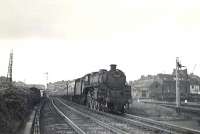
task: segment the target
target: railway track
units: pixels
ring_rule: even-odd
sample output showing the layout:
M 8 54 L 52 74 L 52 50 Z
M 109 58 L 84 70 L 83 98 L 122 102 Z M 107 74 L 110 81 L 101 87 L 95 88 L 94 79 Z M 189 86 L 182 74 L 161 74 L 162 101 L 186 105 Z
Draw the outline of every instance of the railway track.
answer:
M 190 112 L 199 114 L 200 112 L 200 105 L 199 104 L 193 105 L 195 104 L 181 104 L 180 109 L 182 111 L 186 112 Z M 176 109 L 177 108 L 175 103 L 171 103 L 159 102 L 154 102 L 146 101 L 142 101 L 143 103 L 156 104 L 166 107 L 168 107 Z
M 164 122 L 162 122 L 150 119 L 137 116 L 136 116 L 129 114 L 125 114 L 125 118 L 128 119 L 141 121 L 142 122 L 156 127 L 160 129 L 162 129 L 171 133 L 189 134 L 200 134 L 200 131 L 198 130 L 191 129 L 186 127 L 183 127 L 171 124 Z
M 73 106 L 77 106 L 75 107 L 80 109 L 78 110 L 86 109 L 83 111 L 87 114 L 95 114 L 92 116 L 96 116 L 96 118 L 109 118 L 109 120 L 115 119 L 114 120 L 116 121 L 112 123 L 114 124 L 118 124 L 116 123 L 120 122 L 128 127 L 124 128 L 121 127 L 123 130 L 129 133 L 136 131 L 137 130 L 132 131 L 134 130 L 131 131 L 130 126 L 131 128 L 140 127 L 138 128 L 148 130 L 144 133 L 164 133 L 187 134 L 200 134 L 200 131 L 174 125 L 163 122 L 157 121 L 150 119 L 141 117 L 128 114 L 126 114 L 123 116 L 115 115 L 108 113 L 101 112 L 99 111 L 90 110 L 89 109 L 90 113 L 86 112 L 89 110 L 86 107 L 78 105 L 74 103 L 73 102 Z M 97 116 L 101 115 L 104 117 L 99 117 Z M 58 100 L 60 101 L 63 103 L 65 103 L 61 101 L 62 100 Z M 102 119 L 102 120 L 106 121 L 103 119 Z M 81 109 L 79 108 L 82 107 Z
M 98 119 L 94 117 L 89 115 L 90 114 L 86 114 L 81 111 L 77 110 L 74 108 L 68 105 L 67 105 L 56 99 L 52 99 L 52 103 L 59 113 L 62 114 L 63 117 L 68 118 L 69 122 L 72 122 L 69 124 L 75 124 L 73 125 L 77 127 L 74 129 L 78 132 L 76 133 L 85 134 L 99 134 L 97 133 L 101 134 L 103 133 L 110 134 L 128 134 L 127 132 L 115 127 L 111 126 L 110 125 L 106 123 L 101 121 Z M 76 130 L 77 129 L 79 130 Z
M 68 133 L 73 134 L 77 134 L 77 132 L 68 124 L 66 122 L 57 112 L 56 109 L 55 110 L 51 102 L 52 101 L 47 100 L 43 107 L 40 119 L 41 124 L 40 129 L 40 134 L 64 134 Z
M 157 101 L 150 101 L 140 100 L 140 102 L 154 104 L 160 104 L 173 105 L 175 106 L 177 104 L 175 102 L 171 102 Z M 182 102 L 181 105 L 181 106 L 193 108 L 200 108 L 200 104 L 196 103 L 189 102 L 187 103 Z
M 168 130 L 167 132 L 162 130 L 162 132 L 160 129 L 156 129 L 152 127 L 150 129 L 150 126 L 144 126 L 144 124 L 140 122 L 136 121 L 133 121 L 133 119 L 130 123 L 130 120 L 125 119 L 123 116 L 119 115 L 115 115 L 108 113 L 93 110 L 89 110 L 85 107 L 81 105 L 78 105 L 78 104 L 66 101 L 64 102 L 62 100 L 58 99 L 60 102 L 64 104 L 67 103 L 66 105 L 73 105 L 73 107 L 74 107 L 85 114 L 90 115 L 110 125 L 111 126 L 115 127 L 124 131 L 127 133 L 142 134 L 153 134 L 158 133 L 156 134 L 165 133 L 170 133 Z

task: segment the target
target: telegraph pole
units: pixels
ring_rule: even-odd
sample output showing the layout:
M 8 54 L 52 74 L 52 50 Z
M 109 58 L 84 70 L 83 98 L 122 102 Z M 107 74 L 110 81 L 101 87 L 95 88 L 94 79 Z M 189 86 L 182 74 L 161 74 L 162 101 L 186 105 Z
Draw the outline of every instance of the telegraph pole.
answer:
M 9 85 L 10 88 L 12 85 L 12 73 L 13 59 L 13 50 L 11 50 L 9 59 L 9 63 L 7 75 L 7 81 Z

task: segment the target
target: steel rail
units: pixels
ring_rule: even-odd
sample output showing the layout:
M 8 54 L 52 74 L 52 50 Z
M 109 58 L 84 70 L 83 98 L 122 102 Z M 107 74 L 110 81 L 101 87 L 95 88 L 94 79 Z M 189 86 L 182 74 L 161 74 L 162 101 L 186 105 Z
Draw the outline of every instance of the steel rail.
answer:
M 128 134 L 128 132 L 126 132 L 118 128 L 112 126 L 97 119 L 93 117 L 79 111 L 74 108 L 72 108 L 72 107 L 67 105 L 59 99 L 57 98 L 56 98 L 58 101 L 68 108 L 77 113 L 81 115 L 91 119 L 101 126 L 110 130 L 115 133 L 120 134 Z
M 200 105 L 195 105 L 185 104 L 181 104 L 180 108 L 184 110 L 191 110 L 196 112 L 200 112 L 200 106 L 199 108 Z M 146 101 L 141 101 L 142 103 L 153 104 L 158 104 L 162 106 L 174 108 L 176 108 L 176 107 L 175 103 L 171 103 L 165 102 L 167 103 L 163 102 L 152 102 L 148 101 L 150 102 Z
M 187 133 L 196 134 L 200 134 L 200 131 L 198 130 L 194 130 L 190 128 L 184 127 L 182 127 L 175 125 L 164 122 L 157 121 L 152 119 L 141 117 L 128 114 L 126 114 L 124 115 L 128 117 L 126 117 L 115 115 L 108 113 L 103 112 L 95 110 L 89 110 L 100 114 L 101 114 L 105 116 L 106 116 L 120 120 L 125 121 L 132 124 L 137 125 L 141 127 L 158 131 L 160 131 L 168 133 L 174 133 L 189 134 Z M 63 103 L 60 99 L 57 98 L 57 99 Z
M 183 133 L 188 134 L 188 133 L 195 134 L 200 134 L 200 131 L 199 130 L 195 130 L 190 128 L 179 126 L 173 124 L 165 123 L 167 122 L 162 122 L 147 118 L 137 116 L 129 114 L 124 114 L 129 118 L 135 119 L 137 120 L 152 124 L 153 125 L 154 125 L 170 130 L 171 132 L 175 132 L 173 131 L 183 134 Z
M 129 124 L 133 124 L 134 126 L 138 126 L 142 128 L 144 128 L 155 131 L 155 130 L 158 131 L 169 133 L 171 134 L 172 132 L 169 130 L 164 129 L 157 126 L 153 126 L 153 125 L 142 122 L 137 120 L 133 120 L 128 118 L 126 118 L 122 116 L 111 114 L 99 111 L 93 110 L 91 110 L 97 113 L 105 115 L 105 116 L 113 118 L 119 120 L 126 122 Z
M 89 111 L 94 112 L 98 114 L 100 114 L 104 116 L 106 116 L 110 118 L 116 119 L 127 123 L 129 124 L 133 124 L 135 126 L 148 129 L 151 130 L 161 131 L 164 132 L 172 134 L 171 133 L 171 131 L 169 131 L 165 129 L 164 129 L 154 126 L 141 122 L 135 120 L 127 119 L 121 116 L 116 115 L 104 112 L 91 109 L 88 109 Z M 86 108 L 83 106 L 79 105 L 79 107 Z M 72 102 L 73 104 L 78 105 L 78 104 Z M 59 100 L 61 99 L 56 98 Z
M 39 105 L 39 106 L 36 107 L 35 112 L 34 118 L 33 121 L 31 128 L 31 134 L 40 134 L 40 116 L 41 108 L 42 108 L 44 103 L 42 101 Z
M 56 110 L 65 120 L 78 134 L 87 134 L 80 128 L 72 121 L 66 116 L 65 115 L 54 103 L 52 99 L 51 98 L 51 102 L 53 106 Z

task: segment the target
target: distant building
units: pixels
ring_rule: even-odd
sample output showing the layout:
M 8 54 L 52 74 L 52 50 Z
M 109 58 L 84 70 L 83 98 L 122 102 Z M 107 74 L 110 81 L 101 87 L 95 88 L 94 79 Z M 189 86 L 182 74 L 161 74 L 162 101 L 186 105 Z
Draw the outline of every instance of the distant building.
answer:
M 45 89 L 45 85 L 39 84 L 28 84 L 26 85 L 30 88 L 33 87 L 37 88 L 41 90 L 44 90 Z
M 16 81 L 18 82 L 13 82 L 13 86 L 14 85 L 17 87 L 27 87 L 27 84 L 21 81 Z
M 195 93 L 193 94 L 197 93 L 195 94 L 200 94 L 200 90 L 198 89 L 200 89 L 200 85 L 199 80 L 200 82 L 200 77 L 193 74 L 190 74 L 190 85 L 191 83 L 190 87 L 191 91 L 190 89 L 191 93 Z
M 48 94 L 55 95 L 63 95 L 67 94 L 67 90 L 65 89 L 67 89 L 68 81 L 61 80 L 63 81 L 59 81 L 52 83 L 51 82 L 47 84 L 47 90 Z
M 132 94 L 133 98 L 153 98 L 161 100 L 169 99 L 170 100 L 174 100 L 176 95 L 176 78 L 175 71 L 174 69 L 172 74 L 159 74 L 155 75 L 141 76 L 142 77 L 138 80 L 134 81 L 131 83 L 130 83 L 132 91 Z M 197 76 L 192 74 L 188 74 L 186 69 L 179 71 L 179 85 L 181 96 L 181 98 L 187 98 L 193 94 L 200 94 L 200 78 Z
M 4 89 L 9 87 L 9 82 L 7 81 L 7 77 L 3 76 L 0 76 L 0 89 Z
M 13 84 L 14 86 L 19 87 L 30 88 L 34 87 L 38 89 L 43 90 L 45 89 L 45 85 L 39 84 L 27 84 L 21 81 L 16 81 L 18 82 L 14 81 Z
M 45 86 L 41 84 L 27 84 L 21 81 L 14 81 L 13 80 L 12 85 L 16 87 L 29 88 L 33 87 L 43 90 L 45 89 Z M 0 79 L 0 89 L 4 89 L 9 87 L 9 82 L 7 81 L 7 77 L 3 76 L 1 76 Z

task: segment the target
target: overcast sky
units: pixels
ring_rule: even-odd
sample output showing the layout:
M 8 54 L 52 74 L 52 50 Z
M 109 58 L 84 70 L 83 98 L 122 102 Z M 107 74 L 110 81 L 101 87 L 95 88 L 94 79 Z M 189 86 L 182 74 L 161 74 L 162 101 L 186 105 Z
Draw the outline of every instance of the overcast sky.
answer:
M 125 72 L 128 80 L 133 80 L 138 79 L 142 75 L 162 73 L 171 73 L 175 65 L 176 56 L 180 57 L 182 64 L 187 66 L 189 72 L 193 71 L 193 67 L 197 64 L 194 73 L 200 76 L 200 51 L 199 47 L 200 41 L 200 0 L 7 0 L 5 1 L 0 1 L 0 74 L 5 76 L 7 72 L 10 51 L 13 47 L 14 54 L 13 79 L 17 81 L 20 80 L 29 83 L 45 83 L 45 72 L 49 72 L 49 81 L 66 80 L 73 79 L 84 75 L 89 72 L 96 71 L 103 68 L 108 69 L 111 63 L 117 64 L 119 69 Z

